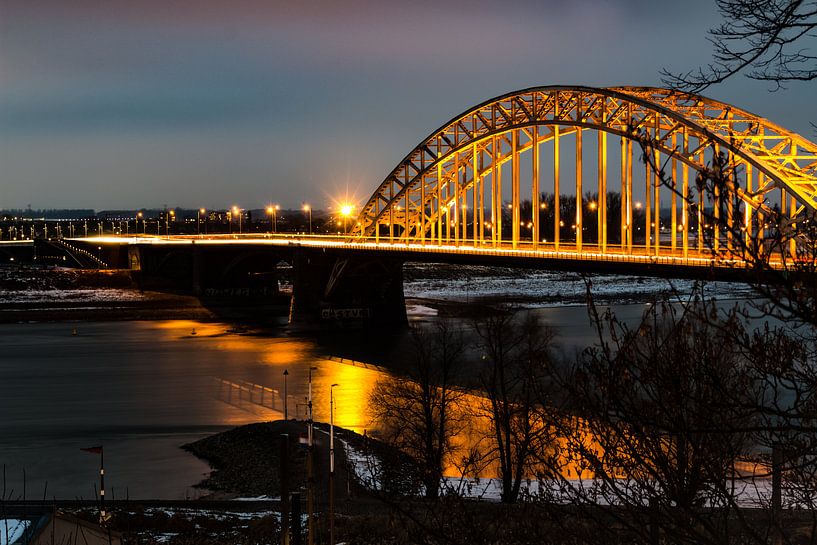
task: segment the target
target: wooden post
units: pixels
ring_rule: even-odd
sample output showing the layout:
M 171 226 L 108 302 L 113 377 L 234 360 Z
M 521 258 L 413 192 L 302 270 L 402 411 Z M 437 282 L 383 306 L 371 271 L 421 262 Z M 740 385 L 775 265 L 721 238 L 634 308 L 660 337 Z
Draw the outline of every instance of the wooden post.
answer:
M 289 438 L 288 434 L 281 434 L 279 437 L 279 474 L 281 507 L 281 545 L 290 545 L 289 524 L 290 511 L 289 494 L 289 475 L 290 471 L 289 464 Z
M 290 533 L 291 531 L 291 545 L 301 545 L 302 541 L 301 512 L 301 507 L 300 492 L 293 492 L 291 495 L 290 503 L 292 511 Z M 283 523 L 282 525 L 282 532 L 283 530 Z
M 772 541 L 772 545 L 782 545 L 783 541 L 782 524 L 782 477 L 783 455 L 782 449 L 779 445 L 775 445 L 772 449 L 772 495 L 771 499 L 772 517 L 772 530 L 773 534 Z

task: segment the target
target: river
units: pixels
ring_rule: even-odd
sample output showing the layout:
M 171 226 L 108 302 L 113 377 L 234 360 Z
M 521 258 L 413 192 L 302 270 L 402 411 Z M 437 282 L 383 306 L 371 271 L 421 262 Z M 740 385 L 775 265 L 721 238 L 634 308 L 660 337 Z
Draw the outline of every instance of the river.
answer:
M 207 465 L 180 449 L 180 445 L 237 425 L 282 418 L 285 369 L 289 417 L 305 418 L 309 369 L 313 367 L 314 419 L 328 422 L 330 385 L 335 384 L 335 424 L 360 432 L 373 425 L 367 405 L 368 393 L 384 371 L 335 355 L 364 354 L 359 359 L 373 363 L 384 354 L 383 345 L 401 351 L 399 338 L 380 338 L 378 344 L 353 335 L 332 338 L 331 342 L 282 330 L 263 333 L 236 332 L 227 324 L 177 320 L 63 323 L 0 324 L 0 462 L 5 468 L 5 498 L 23 498 L 30 498 L 94 498 L 99 456 L 79 451 L 84 447 L 104 445 L 107 498 L 178 499 L 203 494 L 193 487 L 209 470 Z M 535 309 L 545 322 L 558 326 L 558 342 L 568 355 L 594 341 L 585 306 L 561 306 Z M 615 305 L 614 309 L 625 320 L 636 320 L 645 308 L 643 304 Z

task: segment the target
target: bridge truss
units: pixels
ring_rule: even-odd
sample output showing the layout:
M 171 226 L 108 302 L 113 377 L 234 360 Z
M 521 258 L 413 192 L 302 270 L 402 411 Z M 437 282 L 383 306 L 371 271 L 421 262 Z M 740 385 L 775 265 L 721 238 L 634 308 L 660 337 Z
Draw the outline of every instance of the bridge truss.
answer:
M 364 206 L 353 234 L 357 240 L 411 245 L 534 250 L 626 256 L 734 257 L 744 241 L 763 239 L 766 232 L 779 227 L 768 219 L 785 216 L 794 222 L 817 210 L 817 145 L 754 114 L 708 98 L 657 88 L 631 87 L 603 88 L 553 86 L 527 89 L 490 100 L 449 121 L 414 148 L 383 181 Z M 700 173 L 728 167 L 730 186 L 710 196 L 696 180 Z

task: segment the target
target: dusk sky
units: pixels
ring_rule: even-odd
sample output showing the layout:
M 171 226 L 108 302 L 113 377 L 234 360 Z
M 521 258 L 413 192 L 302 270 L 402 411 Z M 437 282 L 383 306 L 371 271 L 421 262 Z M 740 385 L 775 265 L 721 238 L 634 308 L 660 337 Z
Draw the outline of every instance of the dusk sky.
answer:
M 540 84 L 660 85 L 660 69 L 687 70 L 710 61 L 706 30 L 720 21 L 713 0 L 655 1 L 430 2 L 423 1 L 131 0 L 0 0 L 0 208 L 25 207 L 139 208 L 156 206 L 259 207 L 270 201 L 292 208 L 307 200 L 319 209 L 346 191 L 363 201 L 412 147 L 449 118 L 495 95 Z M 816 121 L 814 84 L 792 84 L 787 90 L 769 93 L 769 85 L 740 78 L 708 90 L 705 94 L 749 110 L 813 139 L 810 121 Z

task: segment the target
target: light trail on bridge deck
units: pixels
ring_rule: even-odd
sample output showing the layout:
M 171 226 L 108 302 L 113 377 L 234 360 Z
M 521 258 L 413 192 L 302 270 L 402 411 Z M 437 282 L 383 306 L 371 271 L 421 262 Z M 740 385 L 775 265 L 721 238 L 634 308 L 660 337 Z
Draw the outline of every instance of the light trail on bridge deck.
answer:
M 177 246 L 199 244 L 203 246 L 242 245 L 257 245 L 287 247 L 326 248 L 382 252 L 421 253 L 449 255 L 460 255 L 551 260 L 562 260 L 588 262 L 656 265 L 688 267 L 712 267 L 732 270 L 749 268 L 749 263 L 744 260 L 713 255 L 709 252 L 704 252 L 700 255 L 683 255 L 682 250 L 676 250 L 677 255 L 656 255 L 648 253 L 648 247 L 634 245 L 630 254 L 621 254 L 608 251 L 603 253 L 596 245 L 584 243 L 580 253 L 574 245 L 562 243 L 559 250 L 548 248 L 548 244 L 540 243 L 536 249 L 527 249 L 518 244 L 516 249 L 509 243 L 494 247 L 486 247 L 446 244 L 442 245 L 375 241 L 373 237 L 363 241 L 359 236 L 354 238 L 329 235 L 234 235 L 200 236 L 195 235 L 163 237 L 127 237 L 107 236 L 73 240 L 89 243 L 141 245 L 170 245 Z M 769 260 L 768 266 L 781 270 L 785 264 L 780 260 Z

